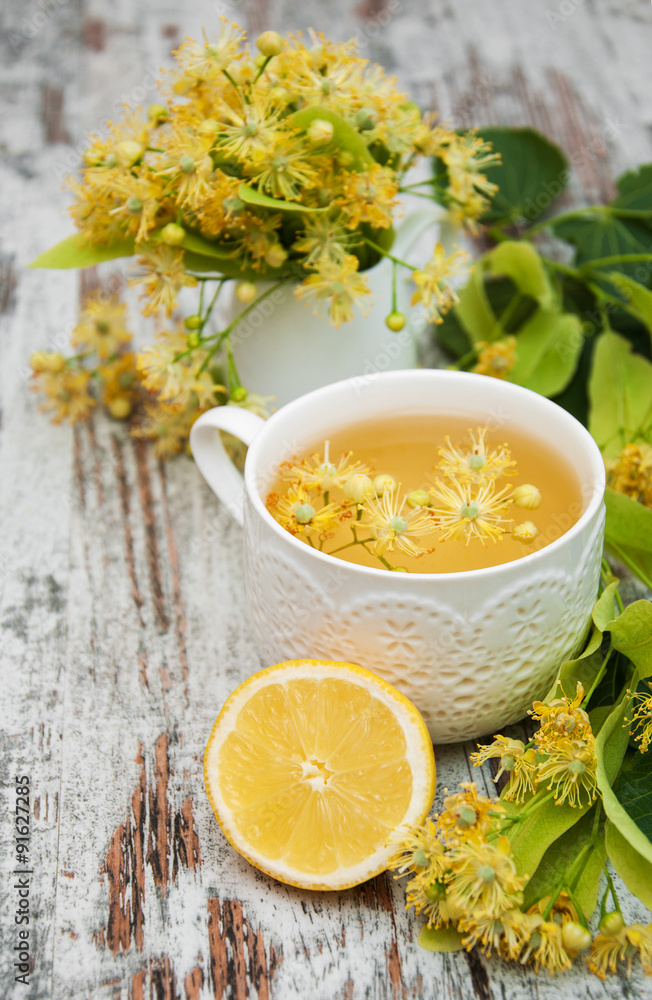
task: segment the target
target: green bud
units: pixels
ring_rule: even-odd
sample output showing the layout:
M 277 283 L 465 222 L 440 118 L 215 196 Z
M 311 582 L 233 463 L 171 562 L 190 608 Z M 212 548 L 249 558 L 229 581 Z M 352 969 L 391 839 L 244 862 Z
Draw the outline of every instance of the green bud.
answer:
M 190 174 L 194 172 L 196 168 L 196 163 L 193 157 L 187 155 L 183 155 L 179 160 L 178 165 L 181 171 L 187 174 Z
M 278 32 L 272 31 L 267 31 L 260 34 L 256 40 L 256 46 L 264 57 L 268 58 L 278 55 L 283 50 L 284 41 L 282 37 Z
M 625 926 L 625 922 L 621 913 L 615 910 L 605 914 L 601 919 L 599 925 L 599 931 L 607 936 L 616 936 L 621 933 Z
M 242 402 L 246 399 L 247 395 L 247 390 L 242 386 L 238 386 L 232 391 L 231 396 L 231 400 L 237 403 Z
M 167 107 L 161 104 L 155 103 L 149 105 L 147 112 L 148 118 L 158 124 L 167 120 L 169 116 L 169 112 Z
M 392 332 L 400 332 L 405 327 L 406 321 L 405 315 L 401 312 L 392 312 L 385 317 L 385 324 Z
M 162 241 L 171 246 L 179 246 L 183 241 L 186 235 L 184 228 L 176 223 L 169 223 L 161 230 L 160 237 Z
M 190 331 L 197 330 L 202 324 L 202 320 L 200 314 L 195 314 L 189 316 L 185 318 L 184 323 L 185 328 Z

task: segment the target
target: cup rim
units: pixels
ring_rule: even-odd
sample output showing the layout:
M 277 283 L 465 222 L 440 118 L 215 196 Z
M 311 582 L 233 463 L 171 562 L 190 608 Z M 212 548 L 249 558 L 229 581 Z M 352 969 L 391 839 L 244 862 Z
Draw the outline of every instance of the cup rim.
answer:
M 537 550 L 510 561 L 476 569 L 441 573 L 423 573 L 415 572 L 391 574 L 393 580 L 453 580 L 462 582 L 466 580 L 512 572 L 515 567 L 526 569 L 561 548 L 582 532 L 593 519 L 603 504 L 606 485 L 606 472 L 601 453 L 595 441 L 586 428 L 573 415 L 546 397 L 522 386 L 501 380 L 500 389 L 524 400 L 535 399 L 537 404 L 554 408 L 562 413 L 569 423 L 574 424 L 584 438 L 594 474 L 593 491 L 586 508 L 575 523 L 558 538 Z M 291 416 L 294 411 L 300 411 L 308 402 L 317 403 L 348 386 L 354 386 L 360 378 L 355 376 L 313 390 L 286 404 L 268 418 L 250 445 L 245 462 L 244 476 L 246 492 L 256 511 L 280 538 L 309 557 L 313 557 L 329 566 L 344 563 L 343 568 L 375 579 L 388 577 L 388 570 L 349 562 L 312 548 L 281 527 L 268 511 L 256 485 L 255 474 L 259 453 L 264 446 L 267 429 L 275 423 L 278 417 Z M 390 383 L 411 378 L 452 380 L 468 384 L 479 379 L 494 384 L 499 380 L 475 373 L 451 371 L 444 369 L 402 369 L 394 371 L 375 373 L 373 379 Z

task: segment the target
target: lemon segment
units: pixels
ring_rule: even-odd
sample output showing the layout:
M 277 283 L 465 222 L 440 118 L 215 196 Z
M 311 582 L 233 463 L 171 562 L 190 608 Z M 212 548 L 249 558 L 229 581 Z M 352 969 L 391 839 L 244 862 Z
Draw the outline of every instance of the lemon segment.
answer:
M 311 889 L 342 889 L 362 882 L 384 870 L 401 827 L 422 823 L 434 797 L 435 771 L 433 748 L 424 722 L 414 705 L 387 682 L 357 665 L 301 659 L 280 664 L 255 673 L 231 694 L 218 716 L 207 744 L 204 762 L 205 783 L 213 811 L 228 841 L 252 864 L 281 881 Z

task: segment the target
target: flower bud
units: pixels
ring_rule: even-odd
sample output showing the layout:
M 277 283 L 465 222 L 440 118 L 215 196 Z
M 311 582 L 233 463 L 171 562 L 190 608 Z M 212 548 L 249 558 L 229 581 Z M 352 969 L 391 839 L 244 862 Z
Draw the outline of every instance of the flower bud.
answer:
M 311 123 L 307 130 L 306 134 L 310 142 L 316 145 L 322 145 L 331 141 L 334 133 L 334 128 L 332 122 L 322 119 L 316 118 Z
M 105 162 L 105 157 L 103 151 L 96 147 L 91 147 L 83 152 L 83 160 L 87 166 L 102 166 Z
M 400 566 L 397 566 L 393 567 L 393 572 L 407 573 L 410 571 L 406 568 L 408 567 Z
M 524 508 L 530 510 L 535 510 L 539 508 L 541 501 L 541 494 L 538 488 L 531 484 L 523 484 L 516 487 L 513 491 L 512 497 L 514 502 L 517 507 Z
M 235 296 L 240 303 L 247 305 L 252 303 L 256 299 L 257 293 L 257 288 L 254 282 L 244 280 L 237 283 L 235 289 Z
M 377 123 L 377 114 L 373 109 L 363 108 L 357 112 L 355 122 L 358 129 L 362 131 L 373 129 Z
M 192 174 L 196 169 L 196 162 L 194 158 L 188 155 L 183 155 L 178 162 L 179 169 L 186 174 Z
M 314 508 L 309 504 L 300 504 L 294 511 L 294 519 L 300 524 L 309 524 L 315 514 Z
M 539 531 L 532 521 L 526 521 L 518 524 L 512 529 L 512 537 L 515 539 L 524 543 L 528 543 L 534 540 L 534 538 L 538 536 Z
M 190 331 L 187 337 L 187 344 L 190 349 L 194 349 L 199 346 L 200 340 L 200 335 L 198 331 Z
M 356 474 L 349 478 L 344 485 L 343 490 L 346 497 L 356 503 L 361 503 L 365 496 L 375 496 L 375 490 L 373 481 L 366 475 L 360 474 Z
M 65 367 L 65 359 L 61 354 L 51 352 L 39 351 L 32 354 L 30 358 L 30 364 L 34 372 L 44 373 L 59 374 Z
M 260 34 L 256 40 L 256 45 L 262 55 L 268 58 L 278 55 L 283 50 L 284 41 L 281 35 L 275 31 L 267 31 Z
M 325 64 L 324 51 L 322 46 L 316 46 L 308 51 L 308 59 L 311 66 L 314 70 L 320 70 Z
M 397 482 L 390 474 L 379 474 L 373 481 L 373 485 L 376 493 L 379 497 L 386 492 L 394 492 L 397 488 Z
M 105 157 L 104 164 L 106 168 L 111 169 L 115 168 L 118 164 L 118 160 L 115 154 L 111 152 Z
M 147 112 L 148 119 L 152 120 L 157 124 L 167 120 L 169 116 L 169 112 L 167 107 L 161 104 L 155 103 L 149 105 Z
M 144 147 L 139 143 L 132 140 L 126 140 L 118 143 L 114 150 L 114 154 L 119 165 L 125 167 L 130 167 L 140 159 L 144 153 Z
M 118 396 L 109 402 L 108 409 L 111 416 L 116 419 L 121 420 L 128 418 L 132 411 L 132 405 L 131 401 L 128 397 Z
M 346 150 L 341 150 L 337 156 L 337 160 L 338 164 L 342 167 L 347 168 L 351 167 L 354 161 L 354 156 L 350 151 Z
M 392 312 L 385 317 L 385 324 L 392 332 L 400 332 L 405 327 L 406 319 L 405 315 L 401 312 Z
M 590 932 L 578 923 L 574 921 L 568 921 L 562 925 L 562 943 L 565 950 L 575 953 L 586 950 L 590 946 L 592 939 Z
M 138 197 L 134 195 L 128 197 L 125 203 L 125 207 L 130 214 L 140 214 L 143 208 L 143 201 Z
M 621 913 L 615 910 L 605 914 L 601 919 L 599 925 L 599 930 L 603 935 L 615 937 L 621 933 L 625 927 L 625 922 Z
M 186 235 L 184 228 L 176 223 L 169 223 L 161 230 L 160 237 L 163 242 L 171 246 L 179 246 L 183 241 Z
M 242 386 L 237 386 L 232 392 L 230 398 L 231 402 L 238 403 L 243 402 L 247 396 L 247 390 Z
M 277 243 L 270 247 L 265 254 L 265 261 L 270 267 L 277 268 L 282 266 L 286 261 L 288 254 L 281 244 Z
M 423 508 L 429 506 L 431 500 L 429 492 L 421 489 L 414 491 L 407 496 L 406 501 L 409 507 L 414 508 L 419 507 Z

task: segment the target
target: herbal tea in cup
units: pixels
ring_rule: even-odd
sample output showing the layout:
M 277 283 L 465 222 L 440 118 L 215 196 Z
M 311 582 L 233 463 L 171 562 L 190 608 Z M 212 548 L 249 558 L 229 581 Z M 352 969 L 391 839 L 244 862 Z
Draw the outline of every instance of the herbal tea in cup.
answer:
M 353 563 L 397 572 L 448 573 L 484 568 L 510 562 L 551 543 L 571 527 L 583 512 L 579 478 L 563 455 L 546 442 L 508 423 L 495 430 L 488 426 L 468 426 L 468 420 L 459 416 L 424 414 L 373 420 L 338 429 L 280 466 L 265 505 L 276 521 L 293 535 L 322 552 Z

